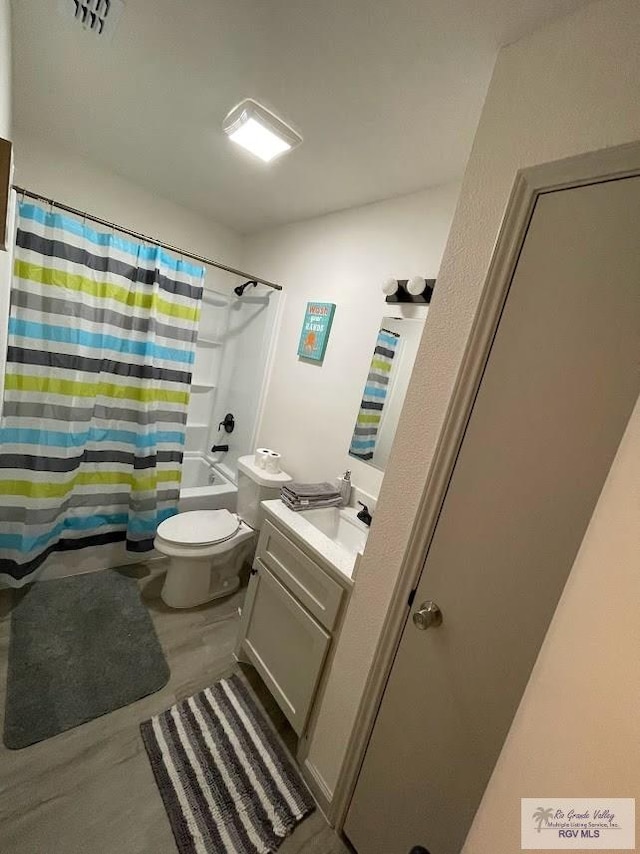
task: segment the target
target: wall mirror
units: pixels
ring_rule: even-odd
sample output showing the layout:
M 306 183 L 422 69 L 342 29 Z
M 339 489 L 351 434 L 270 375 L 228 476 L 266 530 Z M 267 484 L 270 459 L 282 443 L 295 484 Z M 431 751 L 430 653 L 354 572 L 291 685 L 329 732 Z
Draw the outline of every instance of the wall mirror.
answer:
M 424 325 L 424 319 L 384 317 L 375 341 L 371 363 L 366 380 L 349 450 L 349 455 L 370 464 L 379 470 L 384 470 L 389 456 L 413 367 Z

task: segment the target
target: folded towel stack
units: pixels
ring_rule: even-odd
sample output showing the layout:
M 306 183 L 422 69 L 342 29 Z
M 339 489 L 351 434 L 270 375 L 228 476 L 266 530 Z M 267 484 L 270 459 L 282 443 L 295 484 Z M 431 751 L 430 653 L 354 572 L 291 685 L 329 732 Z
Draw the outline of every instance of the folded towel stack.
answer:
M 284 504 L 292 510 L 297 511 L 326 507 L 340 506 L 342 502 L 340 493 L 330 482 L 312 483 L 289 482 L 281 489 L 281 498 Z

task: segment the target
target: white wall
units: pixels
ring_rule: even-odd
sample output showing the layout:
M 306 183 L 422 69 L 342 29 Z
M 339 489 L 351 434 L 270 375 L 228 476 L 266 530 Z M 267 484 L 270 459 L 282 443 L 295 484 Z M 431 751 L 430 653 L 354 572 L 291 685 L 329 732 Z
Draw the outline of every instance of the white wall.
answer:
M 409 540 L 477 306 L 505 206 L 518 168 L 640 139 L 640 5 L 634 0 L 609 0 L 588 6 L 501 51 L 486 100 L 439 273 L 438 281 L 388 470 L 382 489 L 374 522 L 346 618 L 310 746 L 309 760 L 333 791 L 384 620 Z M 637 620 L 637 596 L 624 579 L 619 616 L 623 624 L 631 614 Z M 632 680 L 640 679 L 640 664 L 633 645 L 621 644 L 618 653 Z M 581 703 L 567 701 L 573 711 L 562 718 L 571 721 L 585 713 Z M 601 748 L 593 742 L 588 762 L 597 763 Z M 573 762 L 585 762 L 585 756 L 571 753 Z M 539 750 L 539 742 L 531 741 L 530 751 Z M 485 851 L 499 849 L 488 842 Z
M 10 0 L 0 0 L 0 137 L 10 140 L 12 124 L 11 117 L 12 113 L 11 102 L 11 64 L 12 60 L 11 43 L 11 15 Z
M 238 264 L 241 251 L 241 239 L 235 232 L 199 214 L 193 212 L 165 198 L 155 195 L 125 179 L 65 150 L 17 133 L 14 137 L 15 177 L 16 184 L 162 241 L 234 265 Z M 207 269 L 206 285 L 211 288 L 227 290 L 237 283 L 229 274 Z
M 285 300 L 272 377 L 258 437 L 259 444 L 278 450 L 286 457 L 284 467 L 296 478 L 308 480 L 332 479 L 352 468 L 354 483 L 366 492 L 377 496 L 382 476 L 379 471 L 348 456 L 348 449 L 381 318 L 390 312 L 380 288 L 383 280 L 390 274 L 402 279 L 414 274 L 436 278 L 459 190 L 458 185 L 448 185 L 270 230 L 246 239 L 244 265 L 284 285 Z M 337 304 L 331 335 L 323 364 L 312 364 L 299 359 L 296 352 L 307 302 L 316 300 Z

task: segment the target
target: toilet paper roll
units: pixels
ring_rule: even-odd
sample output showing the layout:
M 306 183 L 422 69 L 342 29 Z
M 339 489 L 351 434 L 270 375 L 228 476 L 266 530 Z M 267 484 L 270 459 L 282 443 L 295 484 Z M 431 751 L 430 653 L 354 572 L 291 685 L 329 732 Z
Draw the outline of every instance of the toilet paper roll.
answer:
M 271 473 L 279 473 L 281 470 L 280 466 L 281 460 L 281 454 L 274 451 L 270 451 L 266 457 L 266 466 L 267 470 Z
M 254 461 L 255 465 L 260 468 L 265 469 L 267 468 L 267 460 L 270 450 L 265 448 L 257 448 L 255 452 Z

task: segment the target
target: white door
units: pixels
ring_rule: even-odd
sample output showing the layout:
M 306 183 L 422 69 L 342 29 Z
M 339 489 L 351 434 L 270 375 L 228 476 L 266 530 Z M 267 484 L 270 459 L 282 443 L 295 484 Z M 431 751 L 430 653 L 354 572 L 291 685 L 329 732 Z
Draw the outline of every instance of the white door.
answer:
M 410 612 L 413 618 L 430 599 L 441 609 L 442 625 L 420 630 L 411 618 L 406 623 L 345 824 L 345 833 L 359 854 L 405 854 L 419 844 L 433 854 L 459 854 L 518 705 L 536 657 L 640 389 L 640 178 L 630 178 L 540 195 L 536 205 Z

